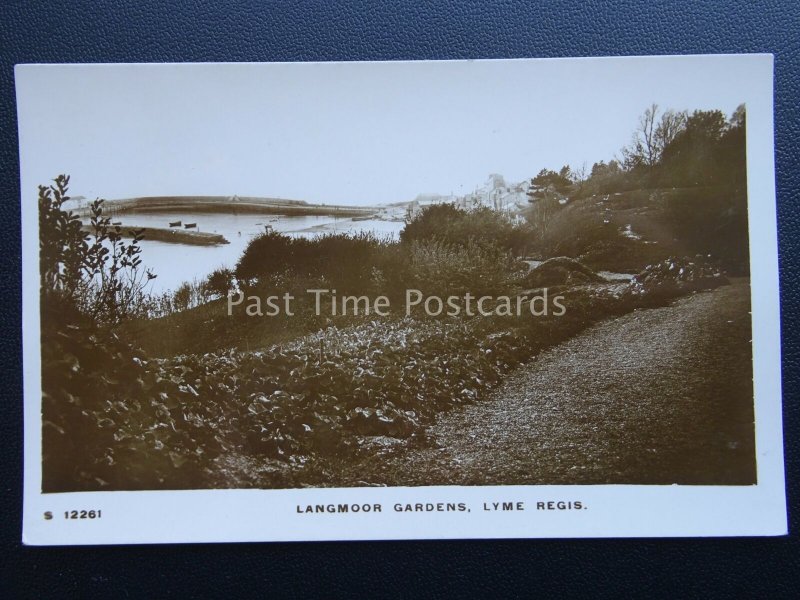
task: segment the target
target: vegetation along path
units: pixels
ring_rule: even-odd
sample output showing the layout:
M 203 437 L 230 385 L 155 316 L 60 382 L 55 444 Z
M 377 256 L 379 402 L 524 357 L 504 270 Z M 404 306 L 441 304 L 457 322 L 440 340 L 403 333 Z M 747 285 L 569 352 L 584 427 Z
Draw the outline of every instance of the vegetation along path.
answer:
M 548 350 L 510 376 L 487 400 L 442 415 L 428 431 L 429 443 L 422 448 L 393 448 L 347 469 L 346 484 L 366 483 L 396 485 L 460 484 L 465 485 L 626 483 L 633 484 L 748 484 L 755 483 L 749 282 L 741 279 L 713 291 L 694 294 L 663 308 L 641 310 L 594 326 L 575 338 Z

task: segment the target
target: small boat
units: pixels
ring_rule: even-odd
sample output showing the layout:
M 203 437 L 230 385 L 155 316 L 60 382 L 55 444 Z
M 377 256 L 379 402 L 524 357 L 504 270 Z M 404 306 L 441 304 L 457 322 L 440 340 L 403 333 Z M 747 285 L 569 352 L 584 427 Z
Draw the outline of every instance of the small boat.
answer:
M 186 223 L 185 225 L 184 223 L 184 228 L 187 229 L 193 228 L 197 228 L 197 223 Z
M 182 223 L 179 219 L 178 221 L 170 222 L 169 221 L 169 226 L 172 227 L 180 227 Z
M 110 223 L 114 226 L 117 226 L 122 225 L 122 221 L 113 221 Z

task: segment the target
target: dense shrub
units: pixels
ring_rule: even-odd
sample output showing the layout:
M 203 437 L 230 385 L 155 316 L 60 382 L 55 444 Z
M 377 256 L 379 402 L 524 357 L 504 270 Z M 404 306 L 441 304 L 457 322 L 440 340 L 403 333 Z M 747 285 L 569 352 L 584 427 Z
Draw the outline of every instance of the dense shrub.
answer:
M 42 426 L 43 492 L 72 491 L 82 489 L 154 489 L 167 486 L 184 488 L 199 485 L 208 478 L 204 471 L 219 448 L 214 433 L 223 416 L 214 412 L 212 421 L 200 422 L 197 415 L 209 416 L 214 406 L 201 404 L 188 408 L 187 401 L 195 392 L 180 376 L 180 369 L 160 367 L 106 329 L 72 325 L 55 325 L 42 330 Z
M 259 236 L 250 243 L 236 266 L 235 275 L 240 282 L 250 286 L 258 281 L 266 283 L 275 281 L 277 277 L 285 275 L 317 278 L 326 282 L 340 291 L 367 291 L 372 283 L 375 273 L 385 262 L 385 253 L 391 242 L 379 239 L 371 233 L 348 234 L 329 234 L 310 239 L 289 237 L 279 233 L 269 232 Z
M 371 293 L 401 298 L 407 288 L 414 288 L 433 293 L 465 292 L 494 293 L 506 288 L 520 276 L 520 267 L 512 257 L 530 242 L 530 229 L 513 224 L 505 215 L 488 209 L 467 212 L 447 204 L 428 207 L 408 223 L 402 232 L 400 243 L 378 238 L 371 234 L 330 234 L 311 239 L 293 238 L 277 233 L 266 233 L 251 241 L 237 265 L 234 276 L 244 286 L 254 288 L 268 286 L 286 288 L 287 284 L 301 280 L 312 283 L 311 287 L 334 289 L 339 293 Z
M 607 163 L 601 160 L 593 165 L 589 177 L 576 187 L 575 197 L 586 197 L 594 195 L 628 191 L 640 189 L 644 183 L 642 173 L 625 170 L 618 160 L 611 160 Z
M 424 294 L 444 296 L 469 292 L 475 295 L 486 295 L 499 294 L 509 289 L 512 284 L 518 281 L 527 269 L 525 265 L 513 257 L 510 253 L 492 245 L 482 245 L 471 239 L 463 245 L 450 244 L 437 239 L 412 241 L 409 250 L 409 263 L 406 279 L 407 287 L 421 290 Z
M 434 240 L 438 240 L 450 245 L 464 245 L 470 242 L 482 246 L 497 247 L 519 255 L 524 254 L 533 234 L 526 226 L 516 225 L 504 214 L 485 207 L 471 211 L 466 211 L 449 204 L 440 204 L 426 207 L 408 222 L 400 235 L 401 242 L 405 244 Z
M 364 292 L 372 290 L 377 269 L 383 264 L 383 252 L 391 242 L 377 238 L 374 234 L 362 232 L 355 234 L 334 234 L 321 236 L 311 240 L 314 267 L 311 273 L 322 277 L 340 292 Z
M 497 293 L 508 288 L 522 273 L 522 266 L 508 249 L 487 238 L 459 238 L 458 243 L 450 241 L 447 236 L 408 238 L 400 243 L 379 239 L 370 234 L 347 235 L 343 234 L 328 235 L 309 240 L 268 233 L 255 239 L 247 248 L 236 269 L 236 278 L 252 287 L 278 287 L 285 289 L 297 281 L 303 281 L 307 286 L 336 289 L 338 293 L 375 293 L 395 298 L 403 295 L 408 288 L 420 289 L 428 293 Z
M 268 278 L 281 272 L 289 266 L 293 266 L 300 262 L 296 257 L 299 252 L 301 243 L 307 241 L 303 239 L 298 240 L 276 232 L 265 232 L 253 239 L 249 244 L 237 263 L 235 270 L 236 277 L 243 281 L 248 282 L 260 278 Z
M 595 210 L 582 210 L 580 205 L 571 205 L 563 208 L 550 219 L 547 228 L 537 240 L 536 247 L 544 257 L 562 256 L 578 257 L 589 249 L 604 243 L 620 243 L 622 239 L 617 228 L 606 220 L 603 214 Z
M 203 291 L 208 296 L 226 297 L 229 291 L 233 289 L 234 285 L 234 274 L 230 269 L 224 268 L 218 268 L 211 273 L 206 279 L 203 284 Z
M 683 248 L 681 253 L 711 255 L 723 264 L 727 271 L 745 273 L 749 272 L 749 243 L 747 197 L 744 189 L 737 190 L 725 186 L 713 188 L 697 188 L 679 193 L 670 194 L 665 196 L 664 225 L 668 230 L 675 232 L 675 236 L 681 243 Z

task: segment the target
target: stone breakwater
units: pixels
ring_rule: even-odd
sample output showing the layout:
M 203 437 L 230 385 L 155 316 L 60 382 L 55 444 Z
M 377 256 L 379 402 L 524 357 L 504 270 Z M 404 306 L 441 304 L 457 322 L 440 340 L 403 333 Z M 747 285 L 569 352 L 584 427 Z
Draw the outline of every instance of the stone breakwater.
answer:
M 223 235 L 212 233 L 173 228 L 138 227 L 135 225 L 125 225 L 120 227 L 120 235 L 124 238 L 133 238 L 133 231 L 142 231 L 146 241 L 157 241 L 171 243 L 208 246 L 224 244 L 230 243 Z M 81 228 L 86 232 L 91 233 L 92 229 L 89 225 L 85 225 Z

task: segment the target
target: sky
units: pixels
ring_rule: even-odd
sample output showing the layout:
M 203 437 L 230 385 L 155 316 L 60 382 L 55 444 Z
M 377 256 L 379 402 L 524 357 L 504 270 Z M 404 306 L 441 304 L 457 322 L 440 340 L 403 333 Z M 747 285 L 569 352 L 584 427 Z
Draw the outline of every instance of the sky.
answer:
M 543 168 L 557 169 L 568 163 L 574 168 L 613 158 L 630 140 L 640 114 L 652 103 L 677 110 L 718 108 L 728 115 L 746 98 L 746 68 L 753 60 L 731 57 L 662 57 L 646 58 L 367 63 L 80 65 L 21 66 L 16 71 L 23 189 L 35 196 L 36 186 L 64 172 L 71 176 L 71 194 L 108 199 L 157 195 L 262 196 L 304 200 L 317 203 L 367 205 L 410 200 L 422 193 L 463 194 L 483 183 L 491 173 L 500 173 L 511 183 L 532 177 Z

